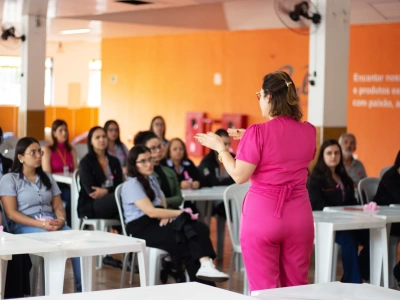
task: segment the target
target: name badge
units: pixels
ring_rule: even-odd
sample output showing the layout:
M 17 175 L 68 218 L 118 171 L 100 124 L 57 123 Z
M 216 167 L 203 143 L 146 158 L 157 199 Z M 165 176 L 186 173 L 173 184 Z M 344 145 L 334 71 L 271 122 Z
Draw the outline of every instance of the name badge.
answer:
M 69 173 L 69 168 L 66 164 L 63 168 L 63 173 L 66 175 L 70 174 Z

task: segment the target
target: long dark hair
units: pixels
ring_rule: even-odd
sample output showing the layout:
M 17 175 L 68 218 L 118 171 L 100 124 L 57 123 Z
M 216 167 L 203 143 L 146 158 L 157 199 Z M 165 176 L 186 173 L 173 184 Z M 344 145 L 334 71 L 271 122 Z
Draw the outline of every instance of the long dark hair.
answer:
M 103 127 L 99 126 L 94 126 L 96 127 L 92 127 L 89 131 L 87 139 L 88 153 L 90 156 L 97 157 L 97 155 L 95 151 L 94 150 L 93 146 L 91 142 L 94 132 L 99 129 L 105 132 L 105 133 L 107 137 L 107 134 L 104 129 Z M 106 150 L 106 154 L 107 156 L 107 152 Z
M 129 152 L 127 162 L 127 175 L 131 177 L 136 177 L 139 182 L 143 187 L 148 198 L 152 201 L 155 199 L 155 193 L 150 184 L 149 180 L 144 177 L 138 170 L 136 161 L 137 161 L 139 155 L 145 153 L 151 153 L 150 149 L 145 146 L 141 145 L 137 145 L 132 148 Z
M 180 142 L 183 148 L 183 156 L 182 161 L 188 160 L 189 159 L 187 153 L 186 147 L 184 142 L 179 138 L 173 138 L 173 139 L 169 141 L 167 148 L 166 155 L 165 154 L 165 159 L 169 159 L 170 157 L 171 147 L 172 143 L 176 141 Z
M 106 121 L 106 122 L 104 126 L 104 129 L 106 133 L 107 134 L 109 126 L 113 124 L 116 125 L 116 126 L 118 130 L 118 135 L 116 141 L 115 139 L 115 144 L 119 145 L 123 144 L 122 143 L 120 139 L 120 129 L 118 123 L 114 120 L 110 120 Z
M 140 145 L 144 145 L 150 140 L 154 138 L 159 139 L 159 138 L 154 132 L 150 131 L 141 131 L 137 133 L 134 138 L 134 144 L 135 146 Z
M 327 147 L 334 145 L 338 146 L 340 153 L 340 159 L 339 164 L 335 167 L 335 172 L 340 178 L 344 186 L 346 187 L 353 184 L 352 180 L 348 175 L 345 169 L 343 162 L 342 150 L 337 140 L 331 139 L 323 142 L 320 149 L 317 162 L 314 168 L 311 173 L 311 176 L 314 176 L 318 178 L 327 180 L 329 184 L 332 188 L 336 186 L 336 183 L 332 176 L 332 173 L 330 169 L 326 164 L 324 158 L 324 152 Z
M 150 129 L 149 130 L 153 132 L 154 132 L 153 128 L 154 122 L 158 119 L 162 120 L 163 124 L 164 124 L 164 130 L 162 134 L 162 139 L 165 139 L 166 127 L 166 123 L 163 117 L 161 116 L 155 116 L 151 121 Z
M 56 119 L 52 124 L 51 131 L 52 145 L 49 146 L 50 150 L 54 152 L 55 151 L 57 150 L 57 140 L 55 136 L 54 137 L 54 132 L 61 126 L 65 125 L 67 130 L 67 139 L 64 143 L 67 151 L 70 152 L 71 150 L 72 149 L 70 144 L 69 143 L 69 138 L 68 127 L 67 123 L 63 120 L 59 119 Z
M 18 158 L 18 155 L 24 155 L 27 148 L 31 145 L 35 143 L 39 145 L 41 144 L 38 141 L 32 137 L 26 137 L 22 138 L 17 142 L 15 152 L 14 159 L 12 167 L 12 172 L 17 173 L 21 173 L 23 170 L 23 165 Z M 50 180 L 46 173 L 43 170 L 41 166 L 40 166 L 36 168 L 36 172 L 39 176 L 42 183 L 46 186 L 47 190 L 51 189 L 52 185 Z

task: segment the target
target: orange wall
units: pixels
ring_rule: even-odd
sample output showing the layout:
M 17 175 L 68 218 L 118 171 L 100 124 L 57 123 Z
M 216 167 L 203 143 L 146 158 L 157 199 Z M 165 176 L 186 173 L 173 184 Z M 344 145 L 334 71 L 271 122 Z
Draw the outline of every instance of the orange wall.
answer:
M 121 137 L 125 141 L 139 130 L 148 130 L 152 116 L 162 114 L 167 122 L 167 138 L 179 137 L 185 138 L 185 117 L 187 111 L 205 111 L 210 119 L 219 119 L 223 113 L 240 113 L 248 115 L 249 124 L 263 121 L 255 93 L 260 90 L 263 76 L 268 73 L 286 65 L 293 65 L 293 78 L 299 88 L 307 71 L 308 51 L 308 37 L 295 35 L 286 29 L 255 31 L 206 33 L 181 35 L 112 39 L 105 39 L 102 43 L 102 102 L 99 119 L 102 124 L 109 118 L 117 118 L 121 128 Z M 213 82 L 214 73 L 221 73 L 223 83 L 217 87 Z M 307 97 L 302 91 L 301 95 L 305 111 L 307 106 Z M 116 76 L 116 83 L 110 80 L 112 76 Z
M 240 113 L 249 115 L 249 124 L 264 121 L 261 117 L 257 101 L 254 94 L 260 89 L 263 75 L 286 65 L 293 66 L 293 79 L 300 91 L 304 112 L 307 117 L 307 79 L 303 90 L 302 85 L 308 71 L 308 38 L 294 34 L 286 29 L 209 33 L 165 36 L 107 39 L 102 41 L 102 103 L 99 113 L 99 118 L 101 125 L 109 118 L 117 119 L 121 127 L 122 139 L 126 141 L 139 130 L 148 129 L 151 118 L 155 115 L 162 114 L 167 122 L 167 138 L 185 136 L 185 114 L 189 111 L 199 111 L 206 112 L 209 118 L 218 119 L 222 113 Z M 358 139 L 357 155 L 364 163 L 370 176 L 376 176 L 381 168 L 392 163 L 400 146 L 400 108 L 390 109 L 376 108 L 372 109 L 356 108 L 352 106 L 353 88 L 365 85 L 352 82 L 353 72 L 365 73 L 399 74 L 400 65 L 397 55 L 399 47 L 400 23 L 391 24 L 352 26 L 351 31 L 349 82 L 348 130 L 356 135 Z M 213 77 L 216 72 L 222 74 L 222 86 L 213 85 Z M 389 96 L 393 101 L 400 100 L 400 96 Z M 111 76 L 116 76 L 116 81 L 111 82 Z M 400 87 L 398 82 L 389 86 Z
M 395 24 L 365 25 L 351 26 L 350 51 L 348 106 L 348 114 L 347 123 L 348 131 L 356 135 L 358 144 L 356 151 L 360 160 L 364 162 L 369 176 L 378 176 L 379 172 L 384 166 L 393 165 L 396 156 L 400 148 L 400 61 L 398 57 L 400 46 L 400 23 Z M 383 80 L 379 82 L 360 82 L 354 80 L 354 73 L 361 74 L 378 74 L 383 75 Z M 374 91 L 366 88 L 387 88 L 391 94 L 387 95 L 380 93 L 373 95 L 364 94 Z M 392 102 L 393 107 L 368 107 L 378 103 L 373 100 L 385 100 Z M 398 78 L 397 82 L 389 82 L 384 79 L 387 74 L 397 74 Z M 397 95 L 392 92 L 393 87 L 397 91 Z
M 17 136 L 18 132 L 18 107 L 14 106 L 0 106 L 0 127 L 2 127 L 3 132 L 13 132 L 14 136 Z

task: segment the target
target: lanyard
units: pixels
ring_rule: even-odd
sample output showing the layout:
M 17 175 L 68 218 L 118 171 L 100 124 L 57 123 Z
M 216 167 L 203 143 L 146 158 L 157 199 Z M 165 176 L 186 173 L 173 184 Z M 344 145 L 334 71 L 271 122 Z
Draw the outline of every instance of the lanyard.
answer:
M 67 159 L 67 153 L 66 148 L 63 155 L 58 147 L 57 150 L 57 151 L 62 161 L 64 166 L 67 166 L 66 157 Z

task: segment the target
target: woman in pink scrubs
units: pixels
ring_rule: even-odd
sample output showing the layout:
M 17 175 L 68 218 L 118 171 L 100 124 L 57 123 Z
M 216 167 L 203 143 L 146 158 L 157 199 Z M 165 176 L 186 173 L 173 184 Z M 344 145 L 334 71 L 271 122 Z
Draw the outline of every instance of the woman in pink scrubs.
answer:
M 261 90 L 257 94 L 262 116 L 269 119 L 268 122 L 252 125 L 246 130 L 229 129 L 231 136 L 237 139 L 241 138 L 235 160 L 225 149 L 220 137 L 212 133 L 196 135 L 196 139 L 203 145 L 217 151 L 221 160 L 230 176 L 239 184 L 251 180 L 251 185 L 243 203 L 240 240 L 247 274 L 251 291 L 273 288 L 307 284 L 310 258 L 313 247 L 314 232 L 312 211 L 306 186 L 309 164 L 314 157 L 316 146 L 316 130 L 309 122 L 301 122 L 302 115 L 295 85 L 287 73 L 279 71 L 265 75 Z

